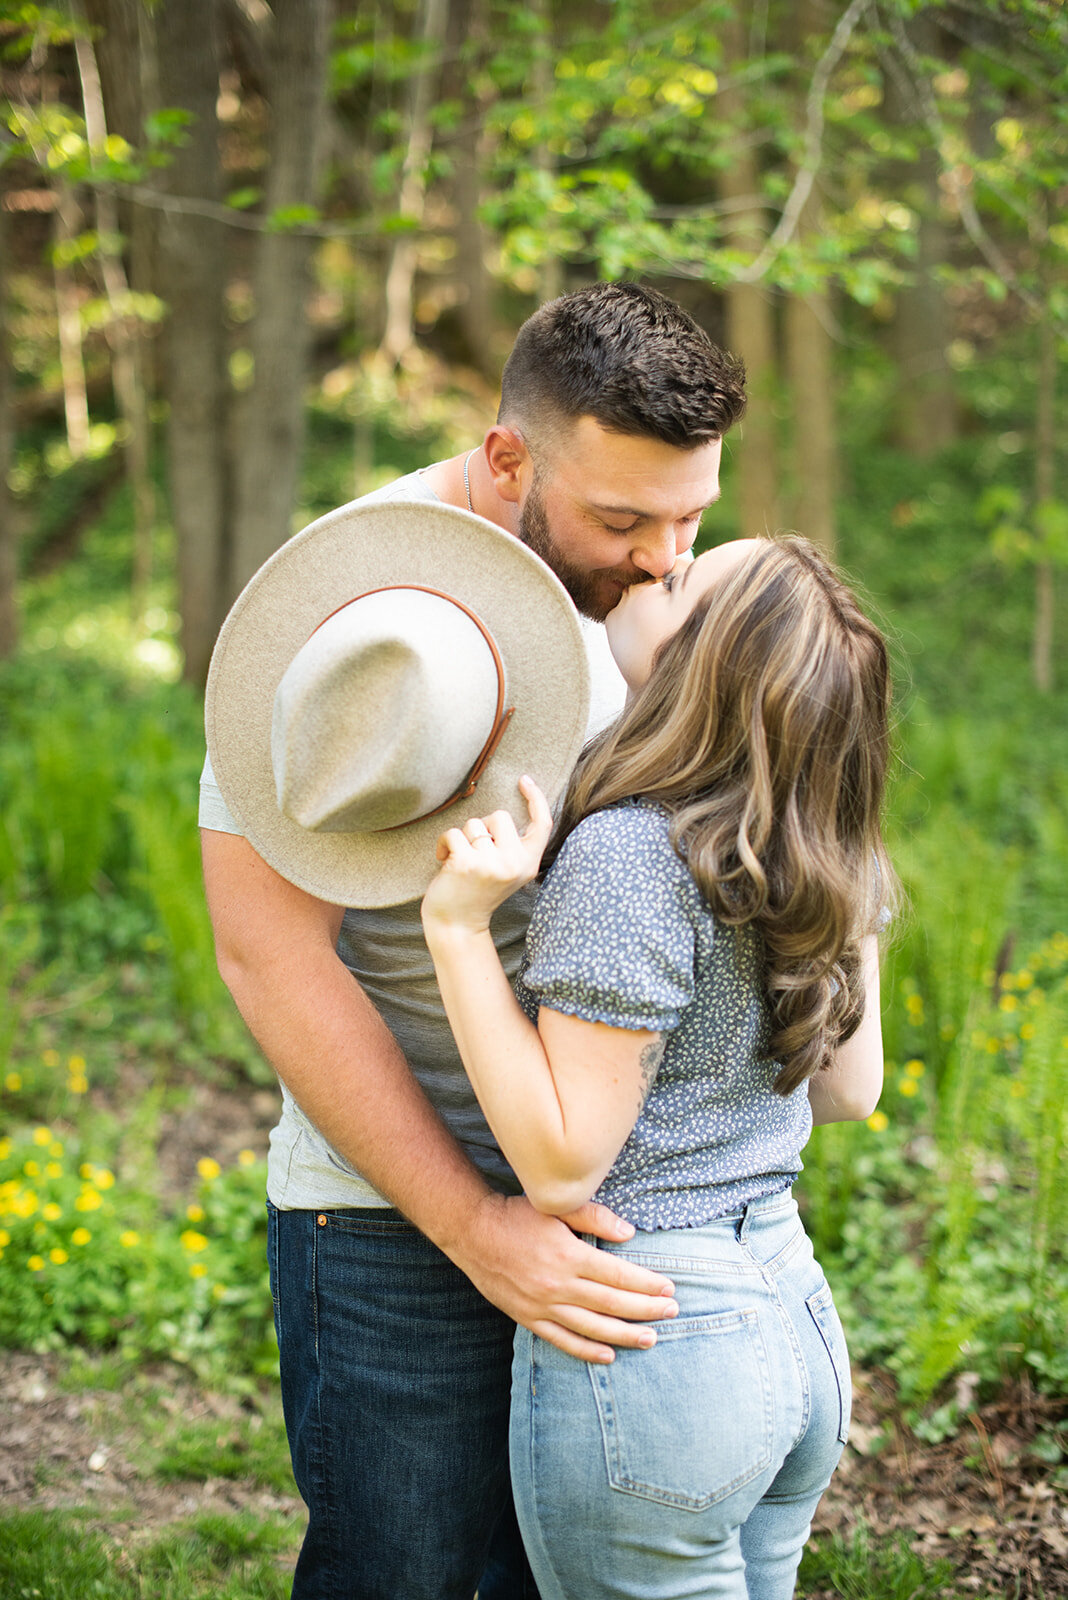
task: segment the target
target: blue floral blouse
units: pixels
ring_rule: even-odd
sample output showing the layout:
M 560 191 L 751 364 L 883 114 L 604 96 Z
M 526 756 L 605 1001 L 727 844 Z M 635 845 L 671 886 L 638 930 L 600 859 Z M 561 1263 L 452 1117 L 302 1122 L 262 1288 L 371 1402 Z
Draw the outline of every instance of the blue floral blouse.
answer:
M 768 1026 L 759 938 L 749 930 L 728 928 L 716 920 L 670 841 L 668 817 L 653 805 L 638 800 L 590 815 L 570 834 L 538 894 L 515 992 L 532 1020 L 540 1006 L 617 1027 L 655 1031 L 666 1035 L 666 1047 L 657 1076 L 636 1124 L 596 1197 L 643 1231 L 699 1225 L 740 1210 L 750 1200 L 789 1188 L 802 1168 L 800 1153 L 812 1129 L 806 1086 L 783 1098 L 772 1089 L 781 1066 L 765 1054 Z

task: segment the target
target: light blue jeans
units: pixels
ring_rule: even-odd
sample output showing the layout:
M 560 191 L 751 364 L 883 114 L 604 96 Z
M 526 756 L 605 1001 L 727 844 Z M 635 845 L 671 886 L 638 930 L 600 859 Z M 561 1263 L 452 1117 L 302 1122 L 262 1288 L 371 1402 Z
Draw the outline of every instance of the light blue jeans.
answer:
M 610 1366 L 581 1363 L 521 1329 L 517 1329 L 512 1383 L 511 1468 L 521 1529 L 543 1600 L 789 1600 L 815 1508 L 834 1471 L 847 1436 L 851 1390 L 845 1341 L 833 1301 L 789 1191 L 752 1202 L 743 1213 L 694 1229 L 641 1233 L 625 1245 L 600 1245 L 669 1276 L 677 1286 L 678 1319 L 657 1325 L 657 1345 L 650 1351 L 620 1350 Z

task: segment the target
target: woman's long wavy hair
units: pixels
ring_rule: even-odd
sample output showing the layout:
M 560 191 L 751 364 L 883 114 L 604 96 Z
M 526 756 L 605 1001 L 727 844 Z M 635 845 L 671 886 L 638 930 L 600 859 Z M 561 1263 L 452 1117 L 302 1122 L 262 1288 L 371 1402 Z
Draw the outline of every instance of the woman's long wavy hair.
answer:
M 632 796 L 658 802 L 671 817 L 671 838 L 717 919 L 731 926 L 752 926 L 762 940 L 771 1017 L 770 1054 L 783 1065 L 775 1086 L 785 1096 L 830 1060 L 832 1050 L 856 1030 L 865 1009 L 861 941 L 878 926 L 881 908 L 894 900 L 896 881 L 882 842 L 880 820 L 890 751 L 890 676 L 887 646 L 844 582 L 812 544 L 796 535 L 763 541 L 700 600 L 679 631 L 660 647 L 649 679 L 616 721 L 585 749 L 572 778 L 545 862 L 550 865 L 567 835 L 586 815 Z

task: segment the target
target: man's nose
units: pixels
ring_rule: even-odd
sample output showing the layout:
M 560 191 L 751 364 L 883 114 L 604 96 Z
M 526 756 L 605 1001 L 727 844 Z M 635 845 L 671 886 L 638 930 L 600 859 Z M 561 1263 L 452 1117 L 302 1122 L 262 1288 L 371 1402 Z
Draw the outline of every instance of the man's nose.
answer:
M 679 556 L 685 554 L 692 545 L 695 533 L 690 527 L 672 523 L 650 531 L 631 551 L 631 558 L 634 566 L 658 581 L 672 570 Z

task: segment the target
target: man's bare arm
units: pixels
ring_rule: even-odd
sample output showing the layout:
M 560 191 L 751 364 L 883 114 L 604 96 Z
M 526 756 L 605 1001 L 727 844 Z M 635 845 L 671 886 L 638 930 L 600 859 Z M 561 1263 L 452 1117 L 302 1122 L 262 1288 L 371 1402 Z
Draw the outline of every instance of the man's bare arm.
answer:
M 395 1041 L 377 1011 L 335 953 L 343 913 L 282 880 L 241 836 L 201 830 L 205 880 L 220 972 L 254 1038 L 305 1113 L 335 1149 L 458 1265 L 486 1297 L 506 1313 L 571 1354 L 587 1359 L 609 1359 L 612 1345 L 637 1347 L 652 1342 L 652 1330 L 635 1324 L 672 1314 L 664 1279 L 584 1243 L 559 1219 L 538 1216 L 525 1200 L 506 1198 L 491 1191 L 426 1100 Z M 570 1220 L 583 1231 L 621 1238 L 606 1208 L 590 1206 Z

